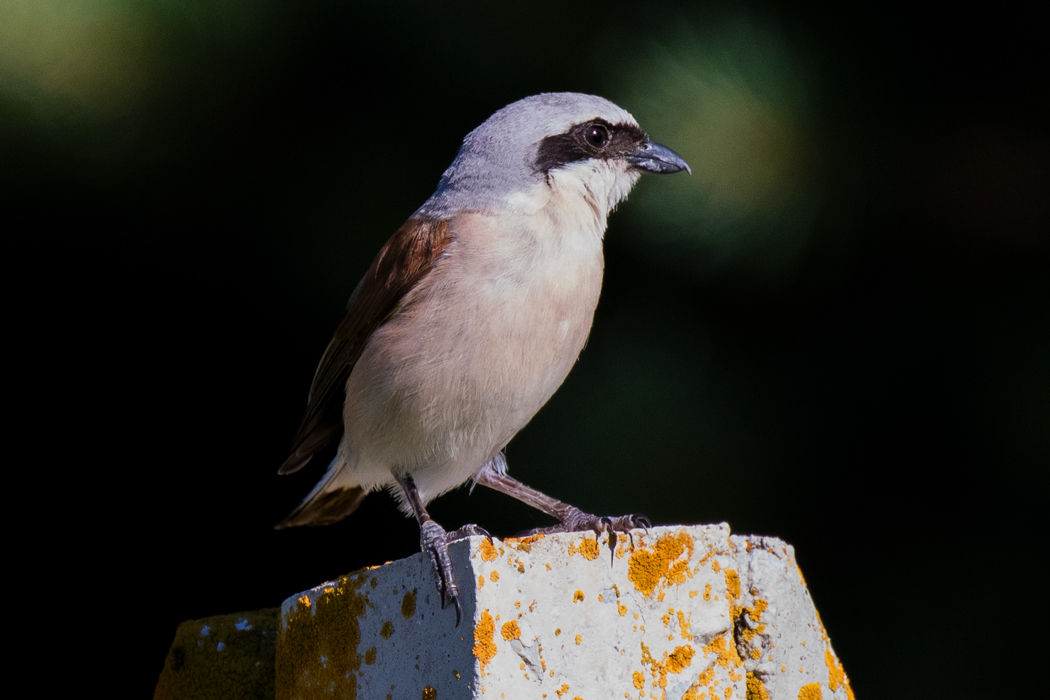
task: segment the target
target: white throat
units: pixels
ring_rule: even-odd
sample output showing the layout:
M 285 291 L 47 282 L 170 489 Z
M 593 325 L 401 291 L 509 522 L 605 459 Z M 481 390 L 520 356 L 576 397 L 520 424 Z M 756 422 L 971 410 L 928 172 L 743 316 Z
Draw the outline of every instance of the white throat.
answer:
M 560 167 L 551 171 L 546 179 L 554 197 L 560 200 L 560 205 L 567 213 L 571 211 L 581 225 L 586 221 L 603 235 L 609 213 L 626 198 L 641 174 L 630 169 L 621 161 L 604 161 L 589 159 Z

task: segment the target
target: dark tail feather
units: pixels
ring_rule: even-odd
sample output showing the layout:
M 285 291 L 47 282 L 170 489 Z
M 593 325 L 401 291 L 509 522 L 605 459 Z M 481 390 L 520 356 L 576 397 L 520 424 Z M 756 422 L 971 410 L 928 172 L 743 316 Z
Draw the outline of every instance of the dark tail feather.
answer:
M 291 454 L 277 472 L 282 475 L 292 473 L 304 467 L 312 458 L 315 454 L 331 444 L 338 443 L 343 431 L 342 420 L 325 423 L 316 418 L 301 426 L 296 436 Z
M 360 485 L 320 492 L 313 496 L 306 499 L 288 516 L 274 527 L 277 529 L 300 526 L 317 526 L 333 524 L 345 518 L 357 509 L 367 493 Z

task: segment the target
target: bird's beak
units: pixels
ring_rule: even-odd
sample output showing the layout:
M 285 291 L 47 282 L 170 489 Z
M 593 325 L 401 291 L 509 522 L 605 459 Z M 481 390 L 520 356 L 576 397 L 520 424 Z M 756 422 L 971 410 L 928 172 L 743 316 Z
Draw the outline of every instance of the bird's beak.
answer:
M 691 174 L 691 170 L 688 164 L 674 151 L 658 143 L 647 140 L 644 144 L 629 152 L 625 156 L 626 161 L 634 168 L 650 172 L 663 174 L 678 172 L 684 170 Z

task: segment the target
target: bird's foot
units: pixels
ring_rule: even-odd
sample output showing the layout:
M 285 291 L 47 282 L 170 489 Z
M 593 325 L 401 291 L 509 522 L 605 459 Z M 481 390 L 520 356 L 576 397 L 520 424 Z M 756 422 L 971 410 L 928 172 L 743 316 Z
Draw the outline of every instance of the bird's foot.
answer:
M 449 543 L 473 536 L 481 536 L 491 541 L 492 537 L 490 533 L 476 524 L 466 524 L 456 530 L 447 533 L 447 540 Z
M 528 536 L 540 534 L 546 534 L 593 531 L 598 537 L 603 533 L 608 533 L 611 558 L 614 554 L 617 540 L 617 533 L 627 533 L 630 538 L 630 531 L 637 528 L 647 529 L 652 526 L 650 520 L 643 514 L 630 514 L 618 517 L 598 516 L 584 512 L 568 505 L 559 524 L 530 530 L 517 536 Z
M 488 532 L 476 525 L 466 525 L 449 533 L 431 519 L 421 524 L 421 549 L 429 558 L 435 576 L 443 610 L 449 604 L 454 605 L 456 613 L 456 626 L 459 626 L 462 614 L 462 610 L 448 549 L 449 544 L 476 535 L 492 539 Z

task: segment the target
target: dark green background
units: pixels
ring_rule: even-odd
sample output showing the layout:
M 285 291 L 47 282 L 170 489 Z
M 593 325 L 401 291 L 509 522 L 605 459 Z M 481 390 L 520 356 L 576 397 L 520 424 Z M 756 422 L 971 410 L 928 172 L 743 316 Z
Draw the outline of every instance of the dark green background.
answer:
M 561 391 L 509 447 L 513 475 L 589 511 L 647 513 L 656 524 L 729 522 L 735 532 L 776 535 L 793 544 L 818 608 L 860 699 L 976 696 L 1001 690 L 1037 641 L 1045 577 L 1042 513 L 1050 454 L 1050 267 L 1046 93 L 1044 24 L 1004 6 L 923 14 L 914 4 L 815 5 L 534 2 L 503 10 L 492 4 L 237 1 L 91 4 L 71 21 L 61 2 L 41 0 L 45 20 L 0 8 L 8 49 L 0 49 L 0 187 L 8 248 L 9 313 L 16 321 L 14 384 L 30 386 L 12 500 L 33 582 L 54 579 L 90 595 L 80 602 L 113 635 L 95 671 L 142 696 L 150 695 L 177 624 L 184 619 L 264 607 L 331 577 L 418 551 L 417 529 L 380 493 L 338 527 L 276 532 L 270 528 L 311 488 L 319 469 L 278 479 L 315 366 L 354 286 L 380 245 L 430 193 L 467 132 L 503 105 L 534 92 L 568 90 L 602 94 L 632 112 L 653 137 L 680 151 L 701 175 L 646 179 L 609 223 L 605 288 L 588 347 Z M 761 143 L 719 136 L 720 161 L 709 160 L 703 127 L 719 117 L 690 115 L 689 100 L 733 93 L 786 129 L 791 156 L 774 173 L 773 199 L 727 213 L 705 187 L 718 187 L 718 164 Z M 503 536 L 547 521 L 503 496 L 460 490 L 433 503 L 432 514 L 448 528 L 473 521 Z M 677 129 L 699 124 L 696 141 Z

